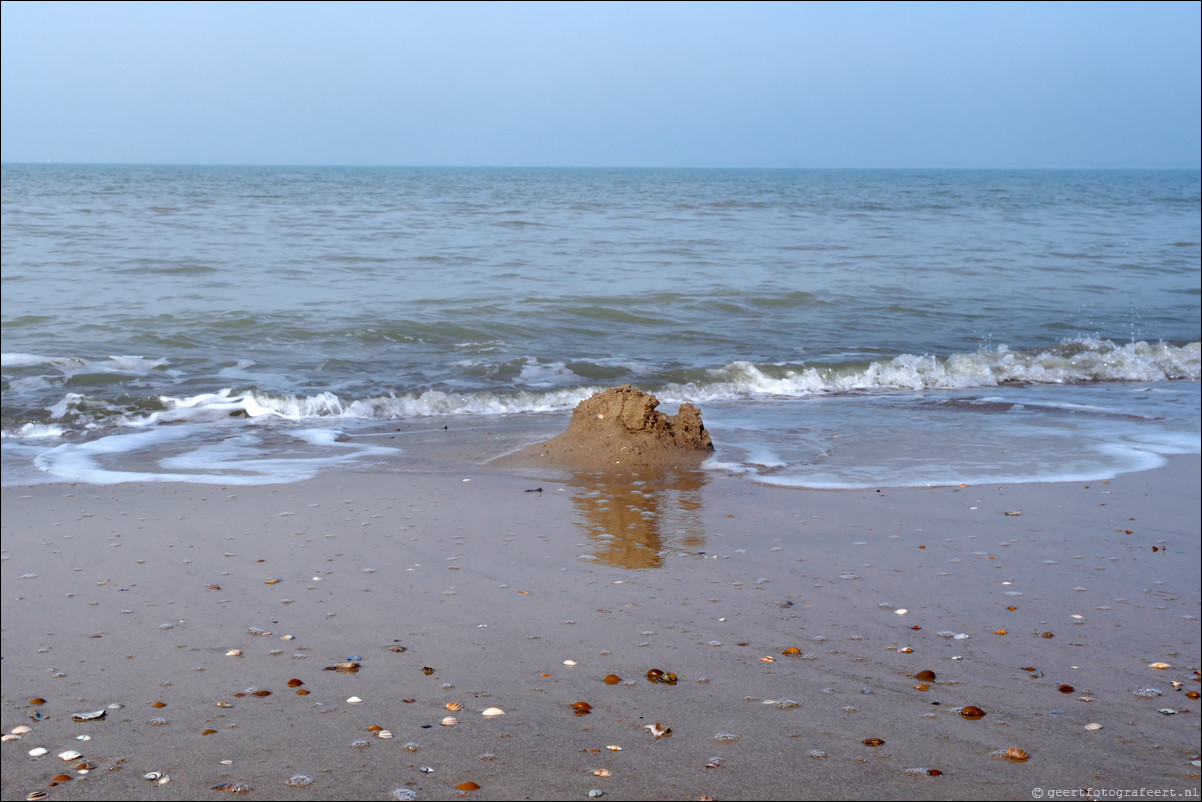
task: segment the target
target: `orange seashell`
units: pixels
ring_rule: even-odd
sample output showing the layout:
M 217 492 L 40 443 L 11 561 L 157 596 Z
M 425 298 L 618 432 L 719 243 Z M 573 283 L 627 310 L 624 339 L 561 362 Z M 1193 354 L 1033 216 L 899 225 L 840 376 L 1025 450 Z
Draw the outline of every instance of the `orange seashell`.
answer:
M 288 686 L 293 688 L 301 686 L 305 683 L 299 679 L 294 678 L 288 680 L 287 683 Z
M 607 684 L 612 685 L 619 684 L 622 680 L 618 675 L 614 674 L 610 674 L 605 677 L 603 681 Z
M 764 656 L 760 658 L 761 662 L 769 663 L 774 661 L 774 657 L 770 656 Z
M 915 631 L 921 630 L 921 626 L 917 625 L 914 625 L 910 628 Z
M 384 728 L 378 725 L 372 725 L 366 728 L 368 732 L 378 732 L 383 730 Z
M 51 781 L 53 783 L 57 783 L 68 782 L 72 780 L 72 776 L 61 774 L 52 778 Z
M 1039 636 L 1046 639 L 1050 639 L 1054 637 L 1054 633 L 1050 632 L 1040 632 Z
M 872 738 L 864 739 L 863 744 L 870 747 L 879 747 L 885 743 L 881 738 Z
M 1066 694 L 1073 693 L 1076 689 L 1072 686 L 1067 684 L 1063 684 L 1058 687 L 1059 692 Z
M 166 704 L 160 701 L 155 701 L 157 702 L 152 703 L 152 707 L 157 708 L 162 708 L 166 706 Z
M 478 790 L 481 788 L 477 783 L 470 781 L 458 784 L 454 787 L 457 789 L 467 791 Z
M 924 684 L 919 684 L 914 686 L 915 691 L 916 690 L 925 692 L 929 690 L 931 686 Z
M 578 711 L 587 711 L 592 709 L 591 705 L 587 702 L 583 701 L 578 701 L 571 704 L 572 708 Z
M 933 681 L 937 678 L 935 672 L 928 670 L 924 670 L 916 673 L 914 678 L 924 681 Z
M 545 678 L 549 678 L 553 676 L 553 674 L 551 673 L 540 673 L 539 677 Z
M 30 700 L 28 704 L 36 706 L 46 704 L 45 698 L 37 697 Z
M 202 735 L 209 735 L 217 733 L 217 730 L 210 728 L 209 728 L 202 731 Z
M 970 720 L 976 720 L 985 717 L 986 715 L 985 711 L 976 706 L 970 705 L 961 709 L 960 714 L 962 717 Z
M 1200 698 L 1200 695 L 1198 691 L 1191 691 L 1186 692 L 1186 696 L 1192 700 L 1196 700 Z
M 676 685 L 678 680 L 676 674 L 669 672 L 660 675 L 657 680 L 661 683 L 671 685 Z
M 798 656 L 801 654 L 801 650 L 796 647 L 789 647 L 782 652 L 782 655 L 787 656 Z
M 1020 748 L 1014 747 L 1010 747 L 1005 750 L 1004 755 L 1006 758 L 1014 761 L 1025 761 L 1030 758 L 1030 754 L 1026 751 Z
M 252 692 L 252 695 L 259 697 L 266 697 L 271 695 L 273 693 L 269 690 L 257 690 Z
M 994 631 L 995 636 L 996 635 L 1006 635 L 1008 632 L 1004 629 L 999 629 Z
M 648 680 L 655 681 L 664 673 L 662 670 L 653 668 L 647 671 L 646 676 Z
M 309 695 L 311 692 L 306 689 L 300 688 L 295 691 L 296 694 L 302 696 Z

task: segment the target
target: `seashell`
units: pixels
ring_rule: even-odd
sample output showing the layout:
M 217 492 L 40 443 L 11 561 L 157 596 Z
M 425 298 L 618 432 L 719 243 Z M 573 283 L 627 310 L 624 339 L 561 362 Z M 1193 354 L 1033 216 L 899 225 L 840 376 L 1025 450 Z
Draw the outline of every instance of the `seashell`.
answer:
M 394 736 L 388 729 L 382 729 L 376 732 L 376 737 L 380 739 L 392 739 Z
M 298 687 L 304 685 L 303 681 L 299 679 L 294 678 L 288 680 L 286 684 L 290 687 Z
M 977 706 L 970 705 L 964 707 L 959 711 L 959 715 L 964 718 L 971 720 L 977 720 L 986 716 L 986 712 Z
M 712 738 L 719 743 L 732 743 L 738 740 L 741 736 L 737 734 L 726 732 L 719 732 Z
M 867 746 L 875 748 L 881 746 L 885 743 L 882 739 L 873 737 L 871 738 L 865 739 L 862 743 Z
M 294 692 L 298 695 L 305 696 L 311 694 L 308 690 L 303 688 L 299 688 Z
M 914 686 L 914 689 L 920 691 L 925 692 L 930 690 L 930 685 L 920 683 Z
M 397 788 L 391 792 L 394 799 L 398 800 L 398 802 L 411 802 L 417 798 L 415 790 L 408 788 Z
M 1096 723 L 1091 723 L 1084 726 L 1084 729 L 1088 731 L 1097 731 L 1102 729 L 1104 727 L 1100 724 L 1095 722 Z
M 243 657 L 243 652 L 239 649 L 231 649 L 225 653 L 225 656 L 234 657 Z
M 150 705 L 155 708 L 162 708 L 166 706 L 166 703 L 164 703 L 160 701 L 155 702 Z
M 592 707 L 590 703 L 583 701 L 579 701 L 572 703 L 571 707 L 575 710 L 579 712 L 586 712 L 591 711 Z
M 298 788 L 304 788 L 310 786 L 315 782 L 314 779 L 306 775 L 301 775 L 297 774 L 282 783 L 287 786 Z
M 347 704 L 357 704 L 362 702 L 362 699 L 356 696 L 351 696 L 346 699 Z
M 678 680 L 676 674 L 669 672 L 661 674 L 657 679 L 661 683 L 671 685 L 676 685 Z
M 1063 684 L 1058 687 L 1059 692 L 1066 694 L 1073 693 L 1076 689 L 1072 686 L 1067 684 Z
M 801 655 L 801 650 L 797 647 L 789 647 L 782 651 L 782 655 L 787 656 L 793 656 L 793 657 Z
M 459 790 L 469 791 L 478 790 L 481 788 L 477 783 L 471 781 L 467 781 L 456 785 L 454 787 Z
M 31 732 L 33 729 L 26 725 L 20 725 L 13 728 L 10 732 L 15 735 L 22 735 Z
M 622 681 L 620 676 L 613 674 L 609 674 L 603 680 L 606 684 L 613 685 L 619 684 Z
M 608 745 L 606 748 L 610 751 L 618 752 L 616 751 L 622 751 L 622 747 L 615 745 Z
M 202 730 L 202 735 L 206 735 L 216 734 L 218 730 L 210 728 Z
M 106 714 L 106 709 L 101 709 L 101 710 L 88 713 L 73 714 L 71 717 L 74 722 L 82 722 L 101 719 L 105 718 Z
M 168 724 L 167 720 L 160 718 L 154 718 L 147 721 L 146 724 L 153 726 L 164 726 Z
M 1054 637 L 1054 633 L 1045 631 L 1038 633 L 1039 637 L 1047 639 L 1050 639 Z
M 1192 700 L 1196 700 L 1200 698 L 1201 694 L 1197 691 L 1190 690 L 1185 695 Z
M 57 775 L 50 780 L 50 785 L 56 785 L 60 783 L 69 782 L 73 779 L 71 776 L 65 774 Z
M 482 715 L 488 717 L 500 716 L 505 714 L 505 711 L 498 707 L 489 707 L 480 712 Z
M 450 727 L 456 725 L 459 723 L 457 719 L 453 717 L 447 716 L 441 720 L 440 725 Z
M 609 770 L 603 768 L 599 769 L 592 770 L 588 772 L 594 776 L 601 777 L 608 777 L 612 776 L 612 772 Z
M 775 708 L 782 710 L 796 709 L 800 706 L 798 702 L 790 699 L 783 699 L 772 703 Z
M 359 662 L 351 661 L 344 661 L 331 666 L 324 667 L 323 670 L 330 671 L 335 671 L 341 673 L 357 673 L 361 666 Z
M 233 708 L 234 706 L 233 704 L 226 701 L 220 701 L 216 703 L 216 707 L 223 708 Z
M 81 773 L 86 773 L 96 768 L 96 764 L 95 764 L 85 760 L 74 765 L 73 769 Z
M 897 650 L 899 653 L 908 654 L 913 652 L 913 649 L 910 647 L 902 647 Z
M 33 757 L 39 757 L 44 755 L 48 753 L 49 749 L 42 747 L 36 747 L 28 751 L 28 754 Z
M 654 668 L 649 670 L 646 674 L 647 679 L 651 681 L 657 681 L 660 676 L 665 672 L 659 669 Z
M 1163 695 L 1163 691 L 1156 688 L 1146 687 L 1148 688 L 1141 688 L 1132 692 L 1136 696 L 1142 698 L 1154 698 Z
M 770 663 L 775 661 L 775 658 L 771 656 L 764 656 L 758 659 L 762 662 Z
M 453 712 L 457 712 L 463 709 L 463 704 L 456 702 L 449 702 L 444 705 L 446 710 Z
M 565 660 L 563 661 L 563 665 L 568 666 L 573 666 L 577 665 L 576 661 L 572 660 L 568 659 L 570 660 Z
M 435 673 L 435 669 L 426 665 L 422 670 L 425 675 L 429 676 Z
M 905 774 L 913 776 L 942 776 L 942 771 L 930 768 L 909 768 L 904 770 Z
M 656 722 L 655 724 L 644 725 L 644 728 L 648 729 L 655 739 L 659 739 L 663 737 L 670 737 L 672 733 L 671 727 L 663 727 L 660 723 Z
M 58 758 L 66 762 L 72 761 L 82 757 L 82 753 L 74 750 L 68 750 L 58 754 Z
M 1171 668 L 1171 664 L 1163 662 L 1154 662 L 1149 664 L 1149 667 L 1155 669 L 1159 670 L 1163 670 Z
M 281 580 L 278 578 L 273 578 L 271 579 L 265 580 L 265 584 L 270 585 L 278 584 Z
M 8 742 L 16 740 L 20 740 L 21 736 L 16 734 L 8 733 L 0 737 L 0 742 Z
M 1007 759 L 1018 762 L 1026 761 L 1030 758 L 1030 754 L 1025 750 L 1015 747 L 1009 747 L 1001 754 Z
M 591 798 L 597 798 L 601 797 L 605 795 L 605 791 L 598 789 L 590 789 L 587 795 Z
M 29 701 L 29 705 L 38 706 L 42 705 L 46 703 L 46 699 L 39 697 L 35 697 Z
M 924 670 L 916 673 L 914 678 L 924 681 L 933 681 L 937 678 L 935 672 L 928 670 Z
M 995 636 L 996 635 L 1005 635 L 1007 634 L 1007 630 L 1003 629 L 999 629 L 994 631 Z
M 27 802 L 34 802 L 37 800 L 43 800 L 48 798 L 48 793 L 41 791 L 35 791 L 29 793 L 26 797 Z
M 828 755 L 825 751 L 821 750 L 812 750 L 808 753 L 811 758 L 816 759 L 822 759 L 828 757 Z
M 214 786 L 210 789 L 212 790 L 235 794 L 247 793 L 253 789 L 250 785 L 244 782 L 234 782 Z

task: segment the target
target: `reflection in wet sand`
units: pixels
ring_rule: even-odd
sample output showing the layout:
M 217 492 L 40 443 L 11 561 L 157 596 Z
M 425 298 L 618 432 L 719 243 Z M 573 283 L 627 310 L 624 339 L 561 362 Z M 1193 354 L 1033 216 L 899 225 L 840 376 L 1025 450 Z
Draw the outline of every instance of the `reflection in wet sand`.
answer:
M 575 489 L 573 504 L 579 512 L 578 522 L 589 538 L 595 557 L 602 562 L 622 568 L 654 568 L 662 565 L 662 552 L 668 547 L 698 551 L 705 544 L 705 537 L 701 511 L 701 489 L 708 478 L 703 471 L 684 470 L 671 472 L 619 475 L 576 471 L 567 485 Z

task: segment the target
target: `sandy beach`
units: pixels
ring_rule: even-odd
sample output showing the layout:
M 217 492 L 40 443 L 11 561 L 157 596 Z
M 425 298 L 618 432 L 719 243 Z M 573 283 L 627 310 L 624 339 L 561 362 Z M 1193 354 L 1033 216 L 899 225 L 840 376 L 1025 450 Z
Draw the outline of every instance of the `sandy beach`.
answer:
M 1197 797 L 1199 786 L 1199 460 L 1186 455 L 1161 468 L 1100 482 L 838 491 L 787 490 L 701 470 L 642 477 L 539 469 L 343 470 L 298 484 L 252 487 L 151 484 L 14 486 L 3 490 L 3 730 L 31 729 L 3 743 L 3 798 L 186 800 L 238 795 L 248 799 L 651 799 L 1028 799 L 1059 794 L 1105 798 L 1119 791 Z M 676 676 L 675 685 L 646 678 L 651 668 Z M 75 722 L 71 716 L 104 710 L 103 718 Z M 1025 761 L 1005 758 L 1009 747 L 1030 755 Z

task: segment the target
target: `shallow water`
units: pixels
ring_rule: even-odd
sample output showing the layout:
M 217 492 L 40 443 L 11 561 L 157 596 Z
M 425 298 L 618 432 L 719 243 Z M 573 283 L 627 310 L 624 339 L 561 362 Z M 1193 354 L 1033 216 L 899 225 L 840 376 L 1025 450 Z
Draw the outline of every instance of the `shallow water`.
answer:
M 699 405 L 719 449 L 709 467 L 783 485 L 831 487 L 1098 478 L 1159 464 L 1165 453 L 1199 453 L 1199 309 L 1202 220 L 1199 171 L 913 171 L 260 168 L 6 165 L 3 169 L 3 482 L 68 481 L 108 483 L 136 478 L 227 483 L 293 481 L 328 466 L 406 461 L 359 437 L 397 424 L 526 427 L 530 441 L 563 424 L 575 403 L 599 389 L 627 382 L 655 393 L 668 409 L 687 400 Z

